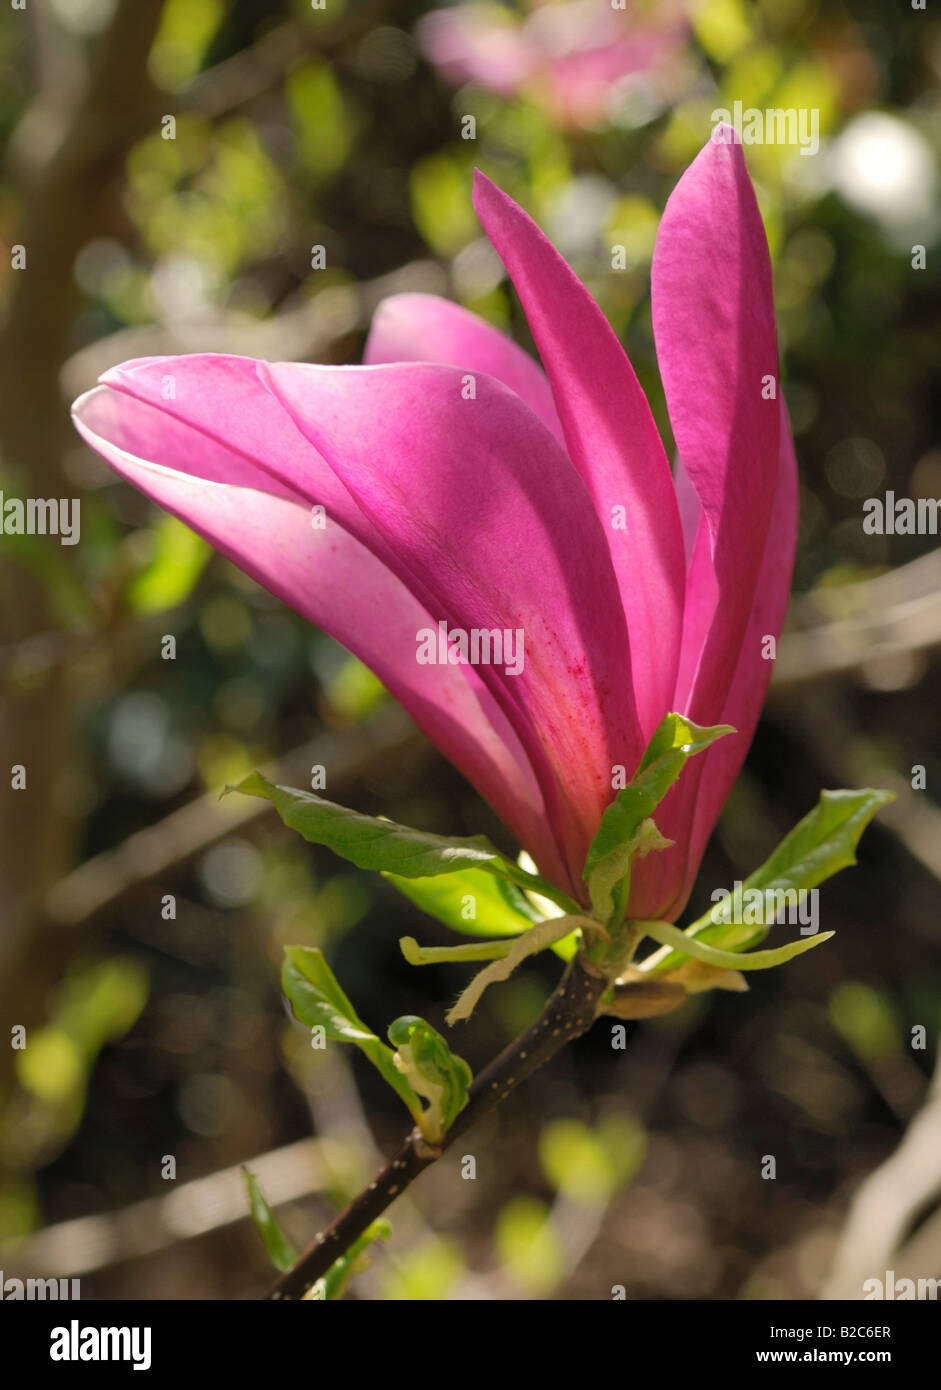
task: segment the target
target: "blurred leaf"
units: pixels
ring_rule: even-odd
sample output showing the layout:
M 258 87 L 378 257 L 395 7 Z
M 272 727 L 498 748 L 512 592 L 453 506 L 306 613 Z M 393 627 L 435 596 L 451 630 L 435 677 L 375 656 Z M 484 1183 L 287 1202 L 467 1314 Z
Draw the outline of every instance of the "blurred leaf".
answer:
M 52 1104 L 64 1102 L 84 1085 L 86 1074 L 85 1060 L 75 1041 L 59 1027 L 47 1026 L 33 1031 L 29 1037 L 28 1046 L 16 1056 L 17 1077 L 21 1085 L 40 1100 Z
M 396 1066 L 394 1053 L 358 1017 L 319 949 L 301 946 L 285 947 L 285 960 L 282 972 L 282 987 L 298 1020 L 309 1027 L 323 1027 L 326 1038 L 358 1046 L 404 1102 L 415 1120 L 420 1121 L 422 1114 L 421 1102 L 409 1083 Z
M 540 1163 L 547 1178 L 557 1192 L 576 1203 L 591 1207 L 606 1204 L 616 1187 L 616 1176 L 605 1150 L 586 1125 L 575 1119 L 559 1119 L 548 1124 L 541 1130 L 538 1147 Z
M 692 17 L 693 28 L 706 53 L 717 62 L 727 63 L 750 41 L 752 33 L 748 12 L 743 0 L 707 0 L 695 8 Z
M 206 51 L 224 16 L 223 0 L 166 0 L 161 19 L 148 62 L 150 73 L 157 85 L 169 90 L 181 88 L 200 70 Z
M 472 207 L 470 168 L 468 161 L 444 153 L 429 156 L 419 161 L 412 169 L 411 178 L 412 215 L 420 234 L 431 249 L 446 257 L 452 257 L 479 234 L 479 225 Z
M 437 1301 L 446 1300 L 463 1273 L 464 1263 L 460 1248 L 456 1242 L 435 1237 L 412 1249 L 386 1272 L 382 1284 L 382 1298 L 387 1301 Z
M 640 1170 L 647 1155 L 648 1141 L 647 1133 L 641 1121 L 629 1113 L 621 1111 L 604 1117 L 594 1131 L 597 1139 L 604 1149 L 620 1186 L 625 1186 L 632 1181 Z
M 386 696 L 386 689 L 370 669 L 357 659 L 350 655 L 341 665 L 333 677 L 325 683 L 324 693 L 330 704 L 337 713 L 347 719 L 361 719 L 371 712 Z
M 213 551 L 203 539 L 168 513 L 160 518 L 151 530 L 154 540 L 152 556 L 147 565 L 129 583 L 126 593 L 129 608 L 136 613 L 153 613 L 175 607 L 190 596 Z
M 547 1207 L 534 1196 L 519 1196 L 513 1198 L 502 1207 L 497 1218 L 494 1236 L 496 1250 L 506 1273 L 523 1288 L 535 1295 L 546 1295 L 556 1287 L 563 1275 L 563 1258 L 561 1244 Z
M 298 133 L 298 151 L 304 167 L 317 178 L 324 178 L 341 168 L 347 159 L 352 141 L 352 124 L 346 109 L 340 89 L 329 64 L 321 59 L 315 59 L 295 68 L 285 80 L 285 97 Z
M 246 1185 L 252 1221 L 263 1242 L 266 1253 L 273 1266 L 282 1273 L 290 1269 L 297 1259 L 299 1253 L 282 1232 L 263 1194 L 257 1178 L 244 1166 L 242 1170 Z
M 828 1007 L 832 1024 L 855 1053 L 865 1061 L 873 1061 L 898 1055 L 900 1048 L 900 1033 L 899 1022 L 891 1002 L 874 988 L 857 981 L 847 981 L 836 988 L 830 998 Z

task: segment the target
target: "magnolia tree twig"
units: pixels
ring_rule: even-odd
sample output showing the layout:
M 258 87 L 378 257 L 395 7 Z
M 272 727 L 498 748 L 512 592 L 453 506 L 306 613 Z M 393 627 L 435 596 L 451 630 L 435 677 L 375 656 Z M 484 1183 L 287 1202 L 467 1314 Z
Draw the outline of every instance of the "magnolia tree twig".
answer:
M 588 1030 L 595 1019 L 599 1001 L 608 984 L 606 975 L 580 955 L 570 962 L 560 982 L 535 1022 L 476 1076 L 468 1092 L 468 1101 L 438 1146 L 431 1147 L 415 1128 L 401 1147 L 362 1192 L 315 1239 L 270 1291 L 269 1300 L 298 1299 L 403 1191 L 453 1143 L 566 1044 Z

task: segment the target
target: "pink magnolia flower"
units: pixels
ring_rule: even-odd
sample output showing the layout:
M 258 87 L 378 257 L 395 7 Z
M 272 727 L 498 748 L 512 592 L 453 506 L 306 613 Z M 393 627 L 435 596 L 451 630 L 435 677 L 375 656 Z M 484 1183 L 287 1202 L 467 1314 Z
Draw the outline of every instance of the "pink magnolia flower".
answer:
M 655 13 L 639 18 L 635 13 L 593 0 L 537 3 L 526 18 L 502 4 L 470 2 L 435 9 L 421 19 L 416 29 L 424 53 L 454 86 L 469 81 L 508 98 L 526 90 L 543 103 L 553 117 L 565 125 L 594 125 L 605 115 L 613 88 L 638 73 L 666 77 L 679 48 L 685 42 L 688 26 L 680 8 L 673 4 L 661 4 Z
M 462 308 L 436 297 L 397 295 L 379 306 L 361 367 L 262 362 L 222 355 L 145 358 L 112 368 L 73 408 L 78 430 L 120 474 L 203 536 L 255 579 L 361 658 L 498 813 L 549 879 L 584 903 L 583 861 L 622 768 L 630 775 L 663 714 L 675 709 L 701 724 L 730 723 L 739 730 L 692 761 L 657 812 L 657 824 L 675 844 L 635 865 L 629 914 L 672 921 L 684 906 L 709 834 L 747 751 L 770 676 L 761 641 L 783 625 L 795 545 L 798 484 L 789 426 L 779 398 L 770 266 L 763 228 L 739 144 L 709 142 L 677 184 L 662 217 L 652 269 L 652 326 L 679 458 L 675 481 L 644 394 L 623 350 L 594 300 L 528 215 L 481 174 L 475 186 L 476 209 L 520 296 L 545 370 L 497 330 Z M 496 663 L 461 664 L 459 646 L 446 643 L 444 664 L 422 664 L 417 637 L 441 622 L 449 632 L 523 631 L 526 657 L 518 672 Z

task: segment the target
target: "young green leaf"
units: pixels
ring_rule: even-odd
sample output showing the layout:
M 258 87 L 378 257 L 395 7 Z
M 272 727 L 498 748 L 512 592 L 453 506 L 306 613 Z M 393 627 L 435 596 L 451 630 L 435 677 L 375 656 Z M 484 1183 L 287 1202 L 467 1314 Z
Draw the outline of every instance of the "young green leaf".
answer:
M 456 1116 L 467 1103 L 467 1089 L 472 1079 L 472 1071 L 464 1059 L 452 1053 L 445 1039 L 424 1020 L 415 1016 L 403 1016 L 393 1022 L 388 1029 L 389 1040 L 396 1048 L 396 1063 L 415 1091 L 429 1102 L 419 1122 L 423 1134 L 429 1143 L 437 1143 L 443 1138 Z
M 275 1268 L 282 1272 L 288 1271 L 298 1258 L 298 1252 L 284 1235 L 274 1217 L 270 1207 L 263 1194 L 257 1178 L 244 1166 L 242 1170 L 244 1176 L 252 1221 L 263 1242 L 268 1257 Z
M 360 868 L 387 872 L 409 879 L 421 879 L 468 869 L 481 869 L 548 898 L 567 910 L 576 907 L 567 896 L 539 875 L 531 874 L 503 856 L 484 836 L 465 838 L 443 836 L 406 827 L 387 820 L 364 815 L 328 801 L 308 791 L 276 786 L 256 772 L 225 792 L 238 791 L 272 801 L 285 824 L 299 832 L 309 842 L 325 845 Z
M 894 799 L 893 793 L 874 789 L 821 791 L 819 802 L 781 842 L 772 854 L 742 885 L 742 900 L 750 892 L 758 891 L 770 902 L 768 895 L 789 891 L 803 894 L 843 868 L 855 864 L 855 849 L 864 830 L 879 808 Z M 718 903 L 685 930 L 684 936 L 728 950 L 741 951 L 764 939 L 773 923 L 774 912 L 760 924 L 738 921 L 725 922 L 718 919 Z M 671 970 L 694 953 L 684 948 L 686 954 L 669 948 L 644 961 L 645 968 L 661 973 Z
M 316 948 L 295 946 L 285 948 L 285 960 L 282 972 L 282 988 L 292 1006 L 296 1018 L 309 1027 L 322 1026 L 328 1039 L 352 1043 L 361 1049 L 387 1082 L 399 1095 L 416 1121 L 420 1120 L 422 1108 L 419 1098 L 395 1063 L 395 1054 L 359 1018 L 326 962 L 322 952 Z
M 429 878 L 406 878 L 384 871 L 383 877 L 421 910 L 455 931 L 472 936 L 496 937 L 518 935 L 541 919 L 541 915 L 514 884 L 479 869 L 462 869 Z
M 335 1301 L 342 1296 L 352 1276 L 367 1267 L 370 1262 L 368 1258 L 363 1258 L 367 1248 L 377 1240 L 387 1240 L 391 1234 L 391 1225 L 386 1219 L 380 1218 L 373 1222 L 330 1267 L 325 1275 L 314 1284 L 305 1296 L 305 1301 Z
M 618 885 L 628 878 L 633 857 L 637 854 L 667 847 L 670 842 L 642 828 L 682 772 L 689 758 L 703 751 L 719 738 L 736 730 L 728 724 L 702 728 L 675 712 L 666 715 L 653 734 L 635 775 L 605 811 L 598 831 L 589 847 L 582 876 L 588 885 L 595 914 L 604 921 L 614 912 L 616 895 L 626 901 L 626 891 L 618 892 Z
M 708 945 L 699 938 L 690 938 L 679 929 L 667 923 L 658 921 L 641 921 L 634 924 L 645 933 L 663 945 L 678 949 L 695 959 L 720 968 L 742 971 L 768 969 L 783 963 L 831 938 L 835 933 L 831 931 L 787 943 L 777 948 L 762 951 L 740 952 L 724 950 Z

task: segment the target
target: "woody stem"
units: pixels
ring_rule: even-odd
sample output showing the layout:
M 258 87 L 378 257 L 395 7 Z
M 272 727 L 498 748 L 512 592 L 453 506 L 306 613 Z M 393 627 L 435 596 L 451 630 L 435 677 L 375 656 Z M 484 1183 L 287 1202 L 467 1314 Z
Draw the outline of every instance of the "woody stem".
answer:
M 482 1115 L 489 1113 L 517 1086 L 569 1042 L 589 1029 L 609 979 L 581 955 L 571 960 L 559 984 L 535 1022 L 476 1076 L 468 1092 L 468 1101 L 438 1146 L 430 1147 L 416 1128 L 372 1181 L 314 1240 L 277 1282 L 267 1296 L 273 1300 L 300 1298 L 419 1174 L 437 1160 L 446 1148 L 470 1129 Z

